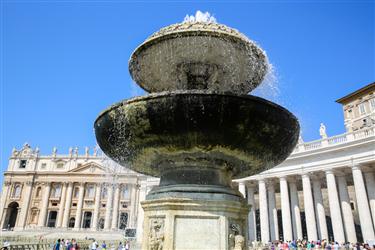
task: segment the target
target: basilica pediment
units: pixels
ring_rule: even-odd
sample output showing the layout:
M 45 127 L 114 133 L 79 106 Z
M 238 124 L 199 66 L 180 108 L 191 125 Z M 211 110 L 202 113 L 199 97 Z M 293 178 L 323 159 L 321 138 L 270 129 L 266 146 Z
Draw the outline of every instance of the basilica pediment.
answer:
M 82 165 L 68 171 L 70 173 L 91 174 L 104 174 L 107 172 L 104 167 L 99 165 L 96 163 L 87 163 L 83 165 Z

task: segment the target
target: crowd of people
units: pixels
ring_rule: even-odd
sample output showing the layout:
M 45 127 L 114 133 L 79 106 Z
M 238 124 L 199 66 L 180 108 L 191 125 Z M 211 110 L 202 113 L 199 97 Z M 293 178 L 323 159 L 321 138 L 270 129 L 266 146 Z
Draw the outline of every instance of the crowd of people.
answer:
M 89 250 L 117 250 L 130 250 L 130 243 L 129 241 L 121 242 L 121 240 L 117 246 L 112 245 L 107 248 L 107 244 L 104 240 L 100 246 L 96 240 L 92 240 L 92 242 L 89 246 Z M 53 250 L 79 250 L 80 248 L 76 240 L 74 239 L 70 240 L 58 239 L 54 245 Z
M 313 241 L 302 240 L 286 241 L 287 242 L 279 241 L 269 242 L 266 247 L 272 250 L 289 250 L 309 249 L 313 250 L 313 249 L 336 250 L 375 250 L 375 245 L 370 244 L 366 243 L 351 243 L 347 242 L 345 243 L 341 243 L 334 241 L 330 241 L 323 239 L 325 240 Z M 253 242 L 253 248 L 258 249 L 260 245 L 256 242 Z

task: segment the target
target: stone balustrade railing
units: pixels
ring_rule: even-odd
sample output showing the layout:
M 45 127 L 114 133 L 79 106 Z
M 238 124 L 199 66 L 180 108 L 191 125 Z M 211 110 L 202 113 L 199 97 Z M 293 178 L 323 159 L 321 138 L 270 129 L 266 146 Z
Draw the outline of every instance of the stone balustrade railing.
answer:
M 373 136 L 375 136 L 375 126 L 374 126 L 372 127 L 371 127 L 352 132 L 345 133 L 343 134 L 312 141 L 298 144 L 295 148 L 292 154 L 304 152 L 332 146 L 344 143 L 346 143 L 366 138 Z

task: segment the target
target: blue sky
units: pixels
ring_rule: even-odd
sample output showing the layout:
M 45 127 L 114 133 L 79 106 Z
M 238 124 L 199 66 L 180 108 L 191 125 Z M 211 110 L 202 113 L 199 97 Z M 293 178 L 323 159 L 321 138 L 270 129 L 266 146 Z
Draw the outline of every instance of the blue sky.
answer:
M 197 1 L 170 2 L 120 1 L 3 1 L 1 7 L 1 145 L 1 167 L 4 171 L 13 146 L 19 148 L 27 141 L 34 147 L 39 146 L 42 154 L 50 154 L 53 146 L 58 147 L 60 153 L 67 153 L 69 146 L 78 146 L 82 154 L 84 146 L 95 146 L 93 123 L 99 112 L 114 102 L 137 95 L 144 94 L 132 81 L 128 72 L 128 60 L 133 50 L 148 36 L 163 26 L 182 21 L 186 14 L 193 14 L 198 10 L 207 11 L 213 14 L 217 21 L 237 29 L 259 44 L 266 51 L 277 72 L 279 93 L 276 97 L 266 90 L 262 95 L 284 106 L 296 114 L 300 121 L 305 141 L 318 139 L 320 122 L 326 123 L 328 135 L 344 133 L 342 108 L 335 100 L 375 80 L 374 1 L 366 1 L 237 1 L 224 2 L 218 1 L 201 3 Z

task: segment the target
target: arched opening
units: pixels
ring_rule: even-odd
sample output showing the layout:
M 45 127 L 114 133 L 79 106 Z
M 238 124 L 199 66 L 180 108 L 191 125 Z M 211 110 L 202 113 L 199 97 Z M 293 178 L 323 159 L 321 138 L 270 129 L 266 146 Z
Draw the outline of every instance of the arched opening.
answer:
M 57 211 L 50 211 L 49 213 L 47 226 L 50 227 L 55 227 L 56 223 L 57 213 Z
M 104 229 L 104 218 L 100 218 L 98 224 L 99 229 Z
M 91 224 L 92 212 L 84 212 L 84 215 L 82 224 L 82 228 L 90 228 Z
M 14 228 L 16 224 L 18 212 L 19 205 L 17 202 L 13 202 L 9 204 L 7 209 L 6 216 L 4 222 L 3 228 L 6 229 L 10 230 Z
M 38 187 L 36 191 L 35 197 L 38 198 L 40 198 L 41 192 L 41 187 Z
M 75 218 L 73 217 L 72 216 L 69 220 L 69 225 L 68 226 L 69 228 L 73 228 L 75 224 Z
M 121 212 L 120 216 L 119 229 L 124 230 L 126 229 L 128 220 L 128 213 L 122 212 Z

